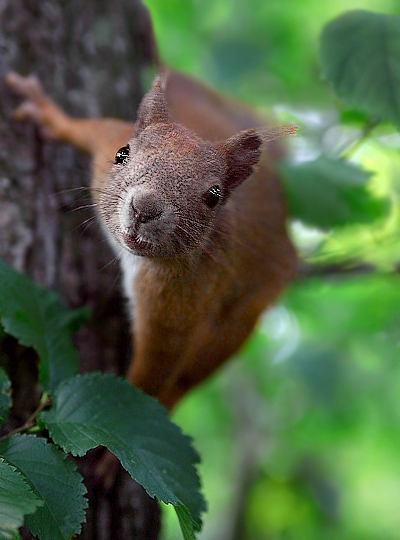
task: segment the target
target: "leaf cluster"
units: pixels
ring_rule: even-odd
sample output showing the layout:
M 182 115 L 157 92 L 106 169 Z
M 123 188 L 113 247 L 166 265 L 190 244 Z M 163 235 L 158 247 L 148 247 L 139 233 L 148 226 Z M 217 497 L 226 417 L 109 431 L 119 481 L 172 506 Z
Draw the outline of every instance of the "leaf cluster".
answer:
M 71 334 L 88 315 L 84 310 L 68 311 L 55 294 L 35 284 L 0 261 L 0 320 L 6 331 L 19 339 L 21 343 L 34 347 L 39 357 L 40 383 L 45 390 L 38 408 L 24 425 L 0 439 L 0 540 L 18 538 L 18 528 L 24 524 L 41 540 L 67 540 L 79 532 L 84 521 L 87 502 L 83 480 L 73 461 L 66 459 L 68 453 L 82 457 L 90 449 L 101 445 L 109 449 L 118 459 L 131 476 L 143 486 L 149 495 L 175 507 L 185 539 L 194 539 L 194 531 L 201 528 L 201 513 L 206 509 L 195 465 L 200 460 L 188 437 L 168 418 L 166 409 L 154 399 L 135 389 L 125 380 L 113 376 L 96 373 L 77 375 L 77 353 L 70 341 Z M 7 418 L 12 405 L 11 385 L 4 371 L 0 369 L 0 428 Z M 48 430 L 50 441 L 33 433 L 44 429 Z
M 400 16 L 383 14 L 359 10 L 345 12 L 323 28 L 320 40 L 320 62 L 322 75 L 334 91 L 341 112 L 339 117 L 325 125 L 318 135 L 318 142 L 314 146 L 315 160 L 302 159 L 296 163 L 282 165 L 283 181 L 291 216 L 309 226 L 328 231 L 332 228 L 363 224 L 377 226 L 388 221 L 394 209 L 388 192 L 379 194 L 373 187 L 377 171 L 371 162 L 369 170 L 365 170 L 355 157 L 362 154 L 362 148 L 374 141 L 378 141 L 383 128 L 387 129 L 388 122 L 398 129 L 400 125 Z M 341 133 L 341 144 L 336 144 L 332 132 Z

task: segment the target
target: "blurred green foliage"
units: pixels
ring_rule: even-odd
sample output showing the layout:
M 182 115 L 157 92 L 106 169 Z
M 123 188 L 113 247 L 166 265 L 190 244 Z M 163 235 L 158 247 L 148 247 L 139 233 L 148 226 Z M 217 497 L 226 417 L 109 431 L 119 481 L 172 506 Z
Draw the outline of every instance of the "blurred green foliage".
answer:
M 315 225 L 322 229 L 330 229 L 336 225 L 369 221 L 375 218 L 382 217 L 388 211 L 382 200 L 370 197 L 366 187 L 372 174 L 342 160 L 336 160 L 327 156 L 321 155 L 315 160 L 298 164 L 285 164 L 282 168 L 285 178 L 285 187 L 287 195 L 288 210 L 292 218 L 296 218 L 307 224 Z
M 397 0 L 334 0 L 322 3 L 315 0 L 274 0 L 267 2 L 255 0 L 144 0 L 150 9 L 162 58 L 171 66 L 197 76 L 218 88 L 248 102 L 263 106 L 280 103 L 308 104 L 313 107 L 329 100 L 325 86 L 321 81 L 318 58 L 318 38 L 323 26 L 344 11 L 354 9 L 364 9 L 386 13 L 395 13 L 399 8 Z
M 397 84 L 400 77 L 400 16 L 373 13 L 363 10 L 354 10 L 343 14 L 330 23 L 324 28 L 321 38 L 321 66 L 324 77 L 331 82 L 338 95 L 344 99 L 347 104 L 367 112 L 381 120 L 391 121 L 396 127 L 400 128 L 400 110 L 397 89 Z
M 398 0 L 334 0 L 324 3 L 313 0 L 246 0 L 145 0 L 152 13 L 162 58 L 170 65 L 197 76 L 218 89 L 268 112 L 272 109 L 279 120 L 300 125 L 300 135 L 289 142 L 290 161 L 282 167 L 291 214 L 291 231 L 302 257 L 302 272 L 278 305 L 267 313 L 237 359 L 183 402 L 174 418 L 193 436 L 204 461 L 201 468 L 209 509 L 202 540 L 397 540 L 400 536 L 400 301 L 399 252 L 400 135 L 395 130 L 400 113 L 400 47 L 399 18 L 384 15 L 400 13 Z M 167 511 L 167 540 L 176 539 L 176 525 Z M 342 16 L 345 11 L 358 9 L 384 14 L 359 12 Z

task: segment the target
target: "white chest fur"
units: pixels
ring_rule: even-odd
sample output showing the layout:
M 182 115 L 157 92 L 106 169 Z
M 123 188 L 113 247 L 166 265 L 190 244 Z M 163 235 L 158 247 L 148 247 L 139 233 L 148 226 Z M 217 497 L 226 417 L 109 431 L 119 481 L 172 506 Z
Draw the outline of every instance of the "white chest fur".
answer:
M 139 270 L 142 262 L 142 257 L 133 254 L 125 250 L 120 253 L 120 264 L 122 272 L 122 278 L 123 290 L 126 297 L 130 302 L 132 307 L 134 308 L 134 291 L 133 289 L 134 281 Z
M 128 310 L 133 315 L 134 305 L 134 282 L 142 262 L 142 257 L 135 255 L 122 248 L 110 234 L 105 230 L 110 244 L 119 259 L 122 275 L 122 283 L 124 295 L 129 301 L 132 309 Z

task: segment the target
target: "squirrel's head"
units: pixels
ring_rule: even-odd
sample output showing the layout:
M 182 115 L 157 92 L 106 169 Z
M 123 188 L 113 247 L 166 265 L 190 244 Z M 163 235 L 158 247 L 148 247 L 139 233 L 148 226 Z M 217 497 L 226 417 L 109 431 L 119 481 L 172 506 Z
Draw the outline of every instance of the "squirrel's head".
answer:
M 106 191 L 100 198 L 100 212 L 110 232 L 122 246 L 137 255 L 171 258 L 203 246 L 209 236 L 218 217 L 224 208 L 233 190 L 251 175 L 254 165 L 260 160 L 262 142 L 289 134 L 289 129 L 284 133 L 277 128 L 265 133 L 254 130 L 243 131 L 223 142 L 215 143 L 204 141 L 189 130 L 172 120 L 169 115 L 165 95 L 166 74 L 157 77 L 140 105 L 135 134 L 127 144 L 116 152 L 115 162 L 110 172 Z

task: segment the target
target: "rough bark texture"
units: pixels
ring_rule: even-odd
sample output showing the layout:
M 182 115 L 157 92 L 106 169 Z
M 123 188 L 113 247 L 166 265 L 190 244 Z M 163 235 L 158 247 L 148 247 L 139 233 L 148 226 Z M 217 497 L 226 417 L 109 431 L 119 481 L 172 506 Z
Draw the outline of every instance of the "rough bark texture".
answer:
M 76 335 L 83 371 L 100 370 L 123 374 L 130 353 L 129 330 L 118 280 L 118 268 L 93 216 L 91 208 L 77 209 L 90 203 L 86 190 L 76 189 L 88 185 L 90 172 L 88 159 L 67 146 L 42 140 L 33 125 L 20 125 L 12 120 L 12 112 L 19 101 L 4 85 L 3 76 L 10 70 L 26 75 L 36 73 L 45 88 L 70 114 L 77 116 L 110 116 L 133 120 L 142 94 L 141 80 L 144 71 L 155 59 L 154 45 L 148 13 L 139 0 L 9 0 L 0 0 L 0 257 L 37 282 L 58 292 L 69 307 L 88 305 L 93 309 L 92 320 Z M 100 452 L 95 452 L 80 463 L 81 470 L 86 474 L 90 508 L 81 539 L 152 539 L 158 537 L 159 513 L 157 505 L 120 468 L 113 488 L 107 491 L 90 474 Z M 8 338 L 1 344 L 0 360 L 7 368 L 13 380 L 15 407 L 7 429 L 20 424 L 34 407 L 37 398 L 35 356 L 15 343 L 14 339 Z M 31 538 L 25 530 L 23 538 Z

